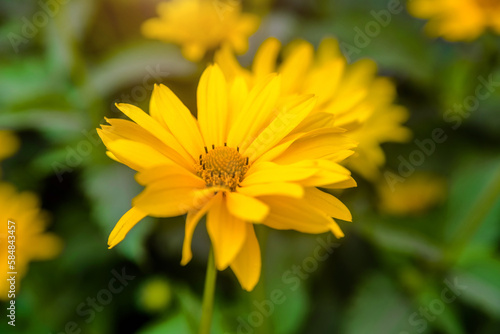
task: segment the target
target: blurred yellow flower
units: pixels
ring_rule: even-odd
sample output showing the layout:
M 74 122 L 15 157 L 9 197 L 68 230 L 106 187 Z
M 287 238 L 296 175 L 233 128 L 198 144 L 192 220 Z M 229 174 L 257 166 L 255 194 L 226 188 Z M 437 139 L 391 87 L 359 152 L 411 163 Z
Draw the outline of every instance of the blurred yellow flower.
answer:
M 98 132 L 107 148 L 109 156 L 137 171 L 136 180 L 147 188 L 132 201 L 132 208 L 120 220 L 111 233 L 108 241 L 110 248 L 118 244 L 136 223 L 146 216 L 169 217 L 187 213 L 182 260 L 183 266 L 191 260 L 191 241 L 196 224 L 206 213 L 207 221 L 206 226 L 213 245 L 216 268 L 221 271 L 230 266 L 245 290 L 252 290 L 259 280 L 261 267 L 260 249 L 252 224 L 263 224 L 276 229 L 291 229 L 306 233 L 333 232 L 338 238 L 344 235 L 332 217 L 351 221 L 350 211 L 337 198 L 316 188 L 344 188 L 356 186 L 349 171 L 337 163 L 352 154 L 353 142 L 334 127 L 313 126 L 318 118 L 310 115 L 317 100 L 311 95 L 282 96 L 281 92 L 282 78 L 276 74 L 264 75 L 250 90 L 242 77 L 228 82 L 218 65 L 207 67 L 201 78 L 197 90 L 198 120 L 190 112 L 171 90 L 164 86 L 155 86 L 150 104 L 150 116 L 133 105 L 117 104 L 118 108 L 132 120 L 108 119 L 110 126 L 103 125 Z
M 379 145 L 385 142 L 404 142 L 410 138 L 411 132 L 401 124 L 410 116 L 406 109 L 393 103 L 396 96 L 395 86 L 390 80 L 376 75 L 377 69 L 376 64 L 370 60 L 362 60 L 349 65 L 340 50 L 337 41 L 331 38 L 324 39 L 315 56 L 313 47 L 310 43 L 301 40 L 293 42 L 284 50 L 282 63 L 278 66 L 277 59 L 282 45 L 276 38 L 269 38 L 262 45 L 255 56 L 251 71 L 242 68 L 228 48 L 223 48 L 215 55 L 215 60 L 221 67 L 228 77 L 233 78 L 237 76 L 246 78 L 246 84 L 251 87 L 264 76 L 276 71 L 283 76 L 282 90 L 284 94 L 314 94 L 319 99 L 313 112 L 317 120 L 323 124 L 327 121 L 336 126 L 348 130 L 346 134 L 358 142 L 355 155 L 347 160 L 347 166 L 369 180 L 374 181 L 380 177 L 380 168 L 385 162 L 385 156 Z
M 157 10 L 159 17 L 147 20 L 142 27 L 143 34 L 148 38 L 156 39 L 181 45 L 183 54 L 186 59 L 193 61 L 198 61 L 203 58 L 206 52 L 216 50 L 222 43 L 228 43 L 236 53 L 241 54 L 247 51 L 248 45 L 248 39 L 259 27 L 259 18 L 253 14 L 242 13 L 240 1 L 230 0 L 173 0 L 159 4 Z
M 0 183 L 0 222 L 1 226 L 0 241 L 1 253 L 4 255 L 0 264 L 1 274 L 3 278 L 0 283 L 0 299 L 7 300 L 10 289 L 10 284 L 7 280 L 11 275 L 6 274 L 9 272 L 17 272 L 15 282 L 17 295 L 19 287 L 20 279 L 25 276 L 28 270 L 28 264 L 33 261 L 42 260 L 47 260 L 53 258 L 59 254 L 62 248 L 62 242 L 58 237 L 51 233 L 44 233 L 48 221 L 44 214 L 40 209 L 38 198 L 33 194 L 27 192 L 19 193 L 10 185 L 6 183 Z M 8 224 L 10 219 L 14 224 Z M 13 226 L 9 229 L 8 225 Z
M 378 187 L 378 191 L 380 196 L 380 200 L 379 207 L 381 211 L 394 215 L 414 215 L 421 214 L 434 206 L 443 202 L 446 197 L 446 184 L 445 180 L 435 175 L 421 172 L 414 174 L 403 182 L 395 185 L 390 185 L 386 182 L 381 181 Z
M 441 36 L 450 41 L 458 41 L 462 40 L 469 41 L 473 40 L 483 34 L 485 30 L 489 28 L 500 35 L 500 1 L 496 0 L 414 0 L 409 3 L 409 12 L 416 17 L 430 20 L 426 26 L 426 32 L 433 37 L 437 37 Z
M 13 155 L 19 148 L 19 142 L 17 138 L 11 131 L 5 130 L 0 130 L 0 161 L 1 161 Z

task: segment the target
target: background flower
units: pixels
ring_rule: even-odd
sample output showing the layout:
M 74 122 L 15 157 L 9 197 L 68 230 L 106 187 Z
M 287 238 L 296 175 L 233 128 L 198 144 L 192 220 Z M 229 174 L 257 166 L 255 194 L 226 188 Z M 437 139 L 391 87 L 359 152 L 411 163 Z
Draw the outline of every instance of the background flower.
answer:
M 457 41 L 464 40 L 468 41 L 476 39 L 488 29 L 491 29 L 494 33 L 500 34 L 500 3 L 495 0 L 460 0 L 456 1 L 444 0 L 415 0 L 410 3 L 409 8 L 410 12 L 417 17 L 431 20 L 426 24 L 426 32 L 433 37 L 441 36 L 450 41 Z
M 183 54 L 188 60 L 197 61 L 201 59 L 207 51 L 213 51 L 224 43 L 228 43 L 237 54 L 245 53 L 248 48 L 248 38 L 257 30 L 259 23 L 259 18 L 251 14 L 241 13 L 241 2 L 235 1 L 217 0 L 213 1 L 201 0 L 173 0 L 160 3 L 157 9 L 159 17 L 150 19 L 143 24 L 142 28 L 143 34 L 147 37 L 181 45 Z

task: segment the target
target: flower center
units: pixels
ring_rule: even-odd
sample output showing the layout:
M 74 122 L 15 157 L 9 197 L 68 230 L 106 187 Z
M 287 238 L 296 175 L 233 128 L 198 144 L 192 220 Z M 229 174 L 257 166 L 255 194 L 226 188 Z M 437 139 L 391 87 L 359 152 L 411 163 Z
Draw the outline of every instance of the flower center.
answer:
M 212 144 L 212 150 L 210 151 L 205 147 L 206 155 L 200 155 L 199 163 L 196 167 L 197 174 L 206 182 L 207 187 L 216 186 L 224 187 L 234 192 L 238 185 L 243 179 L 245 174 L 248 169 L 248 159 L 240 154 L 238 149 L 225 146 L 219 147 L 214 147 Z
M 484 9 L 500 9 L 500 1 L 498 0 L 476 0 L 477 4 Z

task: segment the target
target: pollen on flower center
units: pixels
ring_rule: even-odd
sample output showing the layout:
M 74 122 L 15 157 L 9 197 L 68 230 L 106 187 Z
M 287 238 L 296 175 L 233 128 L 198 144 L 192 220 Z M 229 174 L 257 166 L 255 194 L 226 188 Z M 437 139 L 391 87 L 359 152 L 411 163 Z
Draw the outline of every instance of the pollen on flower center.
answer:
M 199 161 L 199 165 L 196 166 L 197 173 L 206 183 L 207 187 L 216 186 L 220 186 L 228 189 L 233 192 L 243 179 L 248 167 L 248 159 L 240 154 L 238 149 L 225 146 L 217 147 L 212 146 L 212 150 L 208 151 L 205 147 L 206 155 L 200 155 Z

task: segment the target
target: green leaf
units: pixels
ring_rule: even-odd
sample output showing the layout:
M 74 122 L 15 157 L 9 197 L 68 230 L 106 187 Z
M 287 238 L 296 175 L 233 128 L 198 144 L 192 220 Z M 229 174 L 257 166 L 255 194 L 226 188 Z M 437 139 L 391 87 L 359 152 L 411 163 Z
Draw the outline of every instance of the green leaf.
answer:
M 189 322 L 182 312 L 178 312 L 163 320 L 161 320 L 153 324 L 149 325 L 145 328 L 139 331 L 138 330 L 138 334 L 153 334 L 176 333 L 181 333 L 185 334 L 192 333 L 189 326 Z
M 92 200 L 92 214 L 101 227 L 103 234 L 107 237 L 123 214 L 131 208 L 131 199 L 140 192 L 141 188 L 134 180 L 134 172 L 125 166 L 116 164 L 103 166 L 95 166 L 87 168 L 84 173 L 82 185 L 87 195 Z M 146 218 L 141 221 L 129 232 L 124 240 L 117 246 L 114 249 L 130 259 L 139 262 L 144 255 L 144 241 L 146 235 L 151 229 L 152 219 Z
M 341 332 L 347 334 L 372 333 L 370 334 L 400 334 L 402 330 L 408 328 L 408 316 L 411 311 L 407 302 L 395 288 L 394 283 L 388 277 L 381 274 L 373 274 L 366 279 L 359 287 L 356 295 L 352 303 L 348 308 L 345 317 L 344 327 Z
M 473 306 L 481 309 L 497 319 L 500 319 L 500 259 L 491 257 L 479 257 L 469 263 L 464 263 L 459 266 L 454 273 L 458 281 L 461 284 L 466 286 L 460 298 Z
M 138 87 L 150 92 L 153 83 L 161 83 L 167 76 L 187 76 L 193 73 L 195 66 L 183 59 L 179 51 L 175 46 L 163 44 L 156 42 L 142 42 L 125 47 L 108 56 L 108 58 L 90 71 L 87 90 L 94 92 L 104 97 L 117 90 L 131 84 L 138 84 Z

